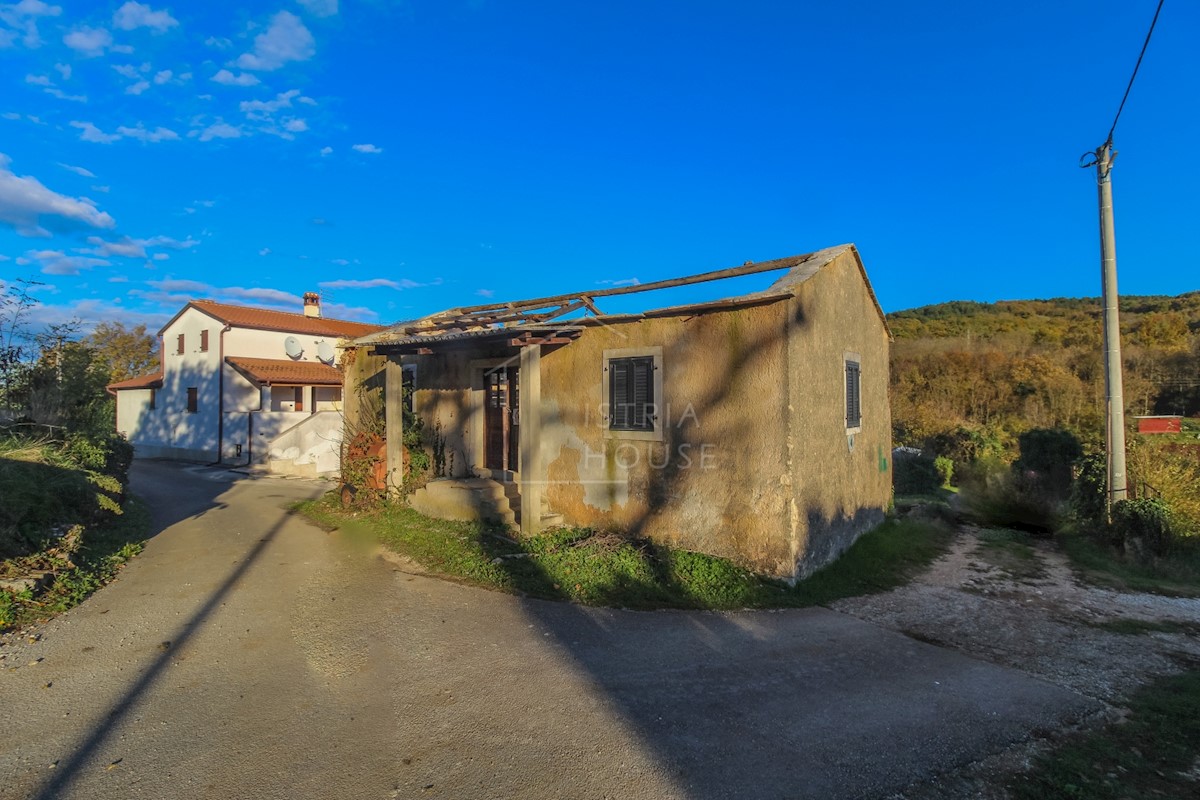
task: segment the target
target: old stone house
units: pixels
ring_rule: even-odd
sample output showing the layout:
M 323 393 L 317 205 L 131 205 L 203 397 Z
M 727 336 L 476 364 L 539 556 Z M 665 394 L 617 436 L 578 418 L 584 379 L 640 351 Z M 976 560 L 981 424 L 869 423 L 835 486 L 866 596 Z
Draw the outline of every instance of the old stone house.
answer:
M 855 246 L 845 245 L 817 252 L 656 283 L 449 310 L 356 339 L 360 357 L 347 376 L 347 397 L 379 387 L 386 416 L 388 466 L 395 485 L 402 462 L 402 406 L 408 401 L 436 457 L 437 476 L 410 499 L 416 509 L 447 518 L 492 518 L 518 524 L 525 535 L 555 523 L 615 529 L 674 546 L 727 557 L 764 574 L 795 580 L 834 559 L 863 532 L 881 522 L 891 499 L 891 423 L 888 396 L 889 331 Z M 735 296 L 631 313 L 604 313 L 600 306 L 637 293 L 740 281 L 761 274 L 764 288 Z

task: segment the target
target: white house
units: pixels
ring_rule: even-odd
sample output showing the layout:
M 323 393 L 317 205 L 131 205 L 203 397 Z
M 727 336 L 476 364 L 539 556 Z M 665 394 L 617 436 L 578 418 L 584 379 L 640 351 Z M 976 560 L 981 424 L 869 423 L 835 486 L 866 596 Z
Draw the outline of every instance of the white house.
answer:
M 381 326 L 322 318 L 318 294 L 306 293 L 303 314 L 198 300 L 187 303 L 160 331 L 160 372 L 109 385 L 117 401 L 116 428 L 132 442 L 138 457 L 160 457 L 233 464 L 268 464 L 279 471 L 318 474 L 337 470 L 342 426 L 341 404 L 343 376 L 337 365 L 339 341 L 380 330 Z

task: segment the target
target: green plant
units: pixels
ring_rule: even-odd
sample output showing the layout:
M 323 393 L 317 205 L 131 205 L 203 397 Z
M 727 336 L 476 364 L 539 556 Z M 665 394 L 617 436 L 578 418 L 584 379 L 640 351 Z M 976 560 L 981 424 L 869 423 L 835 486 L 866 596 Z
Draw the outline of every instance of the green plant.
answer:
M 954 463 L 952 459 L 944 456 L 939 456 L 934 459 L 934 467 L 937 472 L 943 488 L 951 486 L 954 472 Z
M 893 457 L 893 472 L 894 490 L 896 494 L 908 495 L 931 494 L 944 485 L 933 457 L 918 453 L 907 453 L 901 450 Z
M 1073 464 L 1082 456 L 1082 449 L 1077 437 L 1067 430 L 1038 428 L 1027 431 L 1018 436 L 1020 456 L 1013 464 L 1013 470 L 1019 474 L 1026 490 L 1039 492 L 1052 498 L 1065 498 L 1071 486 Z
M 1107 532 L 1107 465 L 1105 455 L 1101 453 L 1087 455 L 1080 459 L 1077 465 L 1077 475 L 1072 487 L 1070 497 L 1070 508 L 1076 521 L 1098 532 Z
M 1154 498 L 1142 498 L 1117 502 L 1112 506 L 1112 527 L 1128 554 L 1139 560 L 1143 560 L 1167 554 L 1171 549 L 1175 539 L 1174 526 L 1170 507 L 1164 501 Z

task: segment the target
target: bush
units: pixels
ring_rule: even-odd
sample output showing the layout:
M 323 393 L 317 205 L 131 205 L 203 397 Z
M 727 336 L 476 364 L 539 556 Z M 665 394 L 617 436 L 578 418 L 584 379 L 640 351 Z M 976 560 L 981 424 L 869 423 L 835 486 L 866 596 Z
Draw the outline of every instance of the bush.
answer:
M 925 455 L 900 451 L 895 454 L 893 466 L 894 490 L 896 494 L 905 495 L 933 494 L 944 484 L 936 466 L 935 459 Z
M 1124 546 L 1126 553 L 1140 560 L 1146 560 L 1152 557 L 1165 555 L 1171 550 L 1176 538 L 1170 506 L 1155 497 L 1116 502 L 1112 508 L 1112 529 Z
M 1104 453 L 1085 455 L 1078 463 L 1078 474 L 1072 486 L 1070 497 L 1070 508 L 1076 521 L 1086 526 L 1101 529 L 1107 525 L 1107 462 Z
M 1082 449 L 1078 438 L 1070 432 L 1062 429 L 1032 429 L 1019 435 L 1020 456 L 1013 466 L 1014 471 L 1019 474 L 1024 485 L 1029 490 L 1042 493 L 1052 498 L 1061 499 L 1067 496 L 1071 487 L 1073 465 L 1082 456 Z
M 942 487 L 950 487 L 954 472 L 954 464 L 953 460 L 944 456 L 937 456 L 934 461 L 934 465 L 939 477 Z

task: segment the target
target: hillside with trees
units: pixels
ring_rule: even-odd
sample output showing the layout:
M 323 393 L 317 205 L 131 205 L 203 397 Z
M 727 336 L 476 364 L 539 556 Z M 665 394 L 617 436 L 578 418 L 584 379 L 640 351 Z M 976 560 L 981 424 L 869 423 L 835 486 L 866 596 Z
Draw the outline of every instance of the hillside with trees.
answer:
M 1095 447 L 1102 439 L 1105 394 L 1100 300 L 1096 298 L 985 302 L 958 301 L 888 314 L 895 341 L 892 351 L 892 410 L 896 444 L 928 448 L 961 462 L 988 456 L 1012 460 L 1020 433 L 1034 428 L 1060 428 L 1072 432 L 1087 446 Z M 1200 291 L 1176 296 L 1123 296 L 1120 303 L 1126 411 L 1131 414 L 1167 414 L 1200 415 Z

